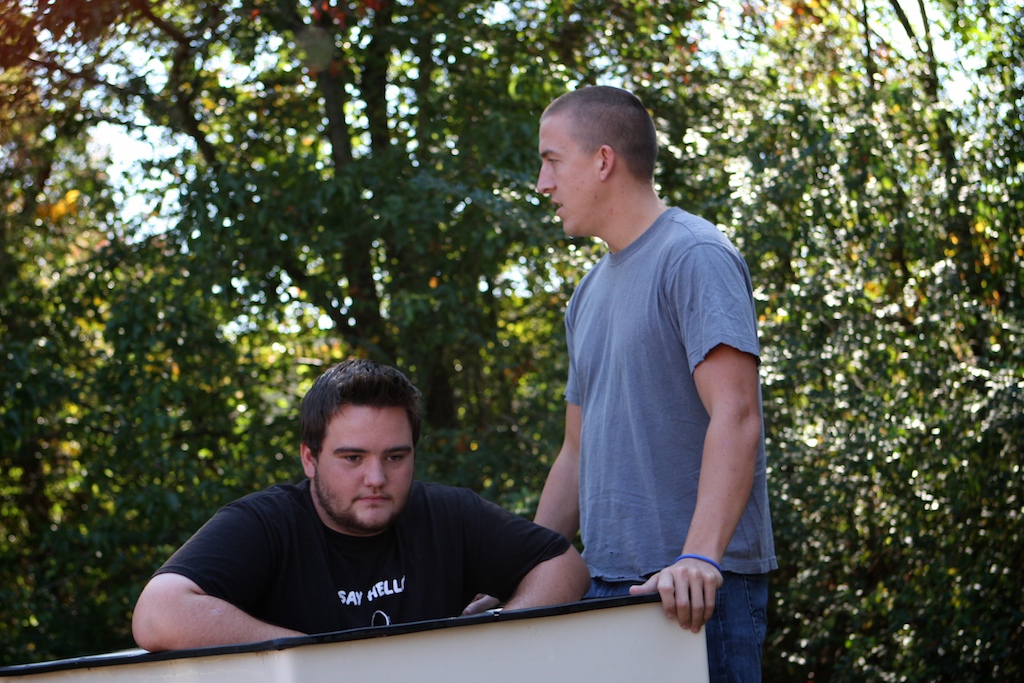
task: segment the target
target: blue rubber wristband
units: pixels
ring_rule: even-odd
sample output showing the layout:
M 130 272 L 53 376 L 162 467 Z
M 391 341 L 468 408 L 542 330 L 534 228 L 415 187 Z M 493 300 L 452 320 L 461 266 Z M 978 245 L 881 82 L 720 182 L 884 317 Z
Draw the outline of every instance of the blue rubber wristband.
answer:
M 710 564 L 716 568 L 720 573 L 724 574 L 723 568 L 716 562 L 712 559 L 698 554 L 680 554 L 673 563 L 683 559 L 696 559 Z

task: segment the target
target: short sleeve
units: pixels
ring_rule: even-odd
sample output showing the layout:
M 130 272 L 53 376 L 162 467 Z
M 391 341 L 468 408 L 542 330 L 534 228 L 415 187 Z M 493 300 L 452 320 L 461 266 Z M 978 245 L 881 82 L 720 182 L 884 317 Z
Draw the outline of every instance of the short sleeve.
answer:
M 269 542 L 268 533 L 259 517 L 245 507 L 235 503 L 222 508 L 170 557 L 156 573 L 176 573 L 192 580 L 207 594 L 227 601 L 251 613 L 265 594 L 266 586 L 271 582 L 274 553 Z

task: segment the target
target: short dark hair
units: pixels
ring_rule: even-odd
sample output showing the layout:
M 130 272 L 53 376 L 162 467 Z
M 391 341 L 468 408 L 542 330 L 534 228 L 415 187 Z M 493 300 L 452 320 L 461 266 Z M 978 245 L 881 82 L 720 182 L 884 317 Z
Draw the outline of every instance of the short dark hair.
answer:
M 301 402 L 300 421 L 302 442 L 311 450 L 314 458 L 318 458 L 329 422 L 345 405 L 364 406 L 379 408 L 398 407 L 405 409 L 411 426 L 413 445 L 417 443 L 421 432 L 422 418 L 420 405 L 421 393 L 398 369 L 366 359 L 349 359 L 331 367 L 318 378 Z
M 564 113 L 573 118 L 572 137 L 586 152 L 594 152 L 603 145 L 609 145 L 625 162 L 626 167 L 635 178 L 645 180 L 653 179 L 658 152 L 657 134 L 651 115 L 637 96 L 624 89 L 608 86 L 587 86 L 561 95 L 549 104 L 542 115 L 542 120 L 551 115 Z

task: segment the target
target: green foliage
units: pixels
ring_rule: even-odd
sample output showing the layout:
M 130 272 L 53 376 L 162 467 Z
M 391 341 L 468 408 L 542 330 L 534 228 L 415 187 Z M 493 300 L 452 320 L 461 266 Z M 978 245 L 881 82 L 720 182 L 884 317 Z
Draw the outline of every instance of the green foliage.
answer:
M 1021 445 L 1024 439 L 1024 13 L 1014 3 L 924 5 L 866 2 L 853 9 L 822 0 L 710 5 L 689 0 L 549 3 L 389 0 L 6 1 L 0 9 L 0 388 L 0 663 L 21 663 L 129 647 L 131 605 L 151 571 L 225 500 L 299 475 L 295 418 L 299 399 L 324 366 L 355 354 L 402 366 L 425 393 L 427 428 L 418 456 L 419 477 L 467 486 L 530 516 L 561 434 L 566 363 L 561 315 L 574 284 L 602 250 L 565 239 L 534 189 L 536 119 L 550 98 L 580 83 L 621 83 L 642 94 L 664 134 L 658 185 L 669 201 L 719 222 L 751 263 L 762 321 L 762 364 L 773 511 L 780 558 L 765 656 L 765 680 L 1014 680 L 1022 675 L 1024 635 Z M 102 124 L 148 146 L 149 154 L 131 159 L 89 140 Z

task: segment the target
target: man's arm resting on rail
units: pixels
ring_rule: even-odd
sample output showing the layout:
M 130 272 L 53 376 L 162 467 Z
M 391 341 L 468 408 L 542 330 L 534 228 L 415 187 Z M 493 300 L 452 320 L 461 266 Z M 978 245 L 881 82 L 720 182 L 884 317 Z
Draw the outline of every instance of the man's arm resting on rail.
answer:
M 165 573 L 153 577 L 143 590 L 136 605 L 132 622 L 133 636 L 139 647 L 151 651 L 173 650 L 270 640 L 281 637 L 303 635 L 299 632 L 272 625 L 254 618 L 227 601 L 205 594 L 200 587 L 191 580 L 179 574 Z
M 540 563 L 524 576 L 515 593 L 503 609 L 510 610 L 575 602 L 581 599 L 589 587 L 590 579 L 586 564 L 576 549 L 571 545 L 564 553 Z

